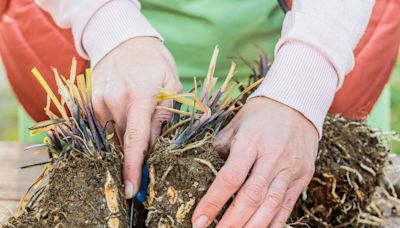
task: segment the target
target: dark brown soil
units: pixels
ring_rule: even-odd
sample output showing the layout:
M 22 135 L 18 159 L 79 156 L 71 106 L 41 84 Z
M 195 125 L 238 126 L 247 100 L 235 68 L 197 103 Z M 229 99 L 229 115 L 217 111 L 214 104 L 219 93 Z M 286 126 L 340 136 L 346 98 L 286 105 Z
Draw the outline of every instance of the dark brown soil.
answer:
M 54 227 L 129 227 L 129 218 L 128 207 L 124 198 L 122 180 L 121 181 L 122 157 L 120 153 L 114 151 L 110 153 L 97 153 L 93 155 L 88 155 L 76 152 L 66 153 L 69 155 L 56 160 L 48 174 L 48 182 L 44 190 L 39 199 L 27 206 L 22 214 L 17 217 L 13 217 L 3 226 L 4 228 L 19 227 L 30 227 L 35 228 Z
M 166 142 L 160 142 L 159 145 L 151 155 L 148 161 L 150 165 L 150 178 L 149 193 L 145 207 L 149 210 L 146 222 L 146 227 L 192 227 L 191 220 L 191 216 L 196 205 L 208 189 L 215 177 L 215 172 L 221 168 L 224 162 L 214 150 L 210 142 L 206 142 L 203 146 L 198 147 L 186 151 L 170 150 Z M 214 227 L 215 223 L 210 226 Z
M 368 128 L 364 123 L 352 121 L 339 116 L 327 118 L 324 128 L 324 134 L 319 146 L 315 175 L 308 188 L 297 202 L 296 207 L 289 220 L 290 226 L 307 227 L 358 227 L 362 226 L 359 219 L 371 201 L 371 197 L 380 179 L 387 155 L 387 150 L 380 141 L 376 132 Z M 171 150 L 168 143 L 161 140 L 148 160 L 150 167 L 151 178 L 149 188 L 149 197 L 145 205 L 149 212 L 146 222 L 147 227 L 192 227 L 191 218 L 194 208 L 211 184 L 215 177 L 214 172 L 219 170 L 224 162 L 217 154 L 212 147 L 211 142 L 204 143 L 200 146 L 186 150 Z M 209 227 L 214 227 L 218 219 L 217 220 Z
M 313 227 L 359 227 L 363 226 L 363 220 L 368 220 L 369 216 L 377 215 L 366 210 L 371 201 L 372 195 L 382 179 L 382 172 L 387 160 L 388 150 L 382 143 L 379 137 L 379 132 L 372 130 L 362 123 L 358 122 L 350 121 L 342 117 L 336 116 L 327 118 L 324 127 L 324 135 L 319 144 L 319 151 L 316 162 L 316 170 L 313 178 L 307 189 L 299 199 L 290 220 L 296 224 L 305 223 Z

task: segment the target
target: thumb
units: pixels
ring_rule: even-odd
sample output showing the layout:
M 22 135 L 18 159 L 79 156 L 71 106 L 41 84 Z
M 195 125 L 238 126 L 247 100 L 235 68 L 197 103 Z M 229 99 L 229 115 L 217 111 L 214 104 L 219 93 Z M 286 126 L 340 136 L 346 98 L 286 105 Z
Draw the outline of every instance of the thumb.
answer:
M 230 149 L 232 139 L 235 133 L 235 129 L 233 124 L 231 123 L 227 125 L 224 129 L 219 132 L 213 144 L 214 147 L 222 158 L 226 159 L 228 157 Z
M 123 172 L 125 187 L 125 194 L 128 199 L 133 197 L 137 192 L 140 186 L 142 170 L 145 154 L 149 144 L 150 134 L 151 116 L 154 109 L 154 102 L 150 99 L 136 99 L 138 102 L 132 102 L 128 108 L 126 130 L 124 136 L 124 161 Z
M 160 134 L 162 125 L 164 121 L 168 121 L 171 119 L 172 115 L 173 114 L 169 111 L 161 109 L 156 109 L 153 114 L 151 122 L 151 131 L 150 136 L 151 134 L 151 140 L 150 138 L 151 143 L 149 144 L 153 145 L 154 144 L 156 139 Z M 170 101 L 164 101 L 159 103 L 158 106 L 162 107 L 166 107 L 171 108 L 173 102 L 169 100 Z
M 154 143 L 156 138 L 160 135 L 162 124 L 164 121 L 168 121 L 172 118 L 172 113 L 169 111 L 161 109 L 156 109 L 152 117 L 151 126 L 151 146 Z M 178 77 L 177 75 L 174 77 L 169 77 L 164 88 L 168 90 L 169 91 L 177 93 L 181 93 L 183 90 L 182 84 L 177 80 L 173 79 Z M 159 103 L 158 106 L 162 107 L 173 108 L 173 101 L 171 100 L 167 100 Z

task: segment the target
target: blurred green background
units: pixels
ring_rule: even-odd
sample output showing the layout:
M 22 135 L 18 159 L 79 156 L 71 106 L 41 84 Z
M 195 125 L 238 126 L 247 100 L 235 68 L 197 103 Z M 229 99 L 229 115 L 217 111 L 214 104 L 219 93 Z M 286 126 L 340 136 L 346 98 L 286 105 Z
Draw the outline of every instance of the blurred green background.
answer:
M 392 74 L 390 82 L 391 92 L 391 130 L 397 131 L 400 132 L 400 56 L 399 56 L 396 67 L 395 68 Z M 398 141 L 393 141 L 392 144 L 392 150 L 397 153 L 400 154 L 400 142 Z
M 19 107 L 18 103 L 11 90 L 8 82 L 6 78 L 4 70 L 0 61 L 0 141 L 16 141 L 21 140 L 25 142 L 30 141 L 25 138 L 24 139 L 20 138 L 19 139 L 19 135 L 24 135 L 26 137 L 27 134 L 19 134 L 19 130 L 23 130 L 28 126 L 18 126 L 18 122 L 19 123 L 28 121 L 18 121 L 18 117 L 26 118 L 26 115 L 18 115 L 18 111 L 22 113 L 21 107 Z M 390 92 L 391 114 L 391 130 L 398 131 L 400 132 L 400 56 L 399 58 L 396 67 L 391 77 L 390 84 Z M 400 154 L 400 142 L 392 142 L 392 147 L 393 151 Z M 379 108 L 374 111 L 379 113 Z M 382 110 L 382 114 L 384 115 L 385 110 Z
M 18 104 L 16 99 L 10 88 L 9 84 L 5 75 L 3 66 L 0 61 L 0 141 L 18 141 Z

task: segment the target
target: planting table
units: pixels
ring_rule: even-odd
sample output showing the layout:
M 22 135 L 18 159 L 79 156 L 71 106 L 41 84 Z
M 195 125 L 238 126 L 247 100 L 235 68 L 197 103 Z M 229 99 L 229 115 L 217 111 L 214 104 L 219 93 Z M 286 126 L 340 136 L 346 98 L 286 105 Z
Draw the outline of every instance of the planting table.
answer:
M 34 154 L 31 152 L 22 150 L 26 146 L 18 143 L 0 142 L 0 225 L 4 223 L 5 221 L 17 207 L 20 198 L 27 189 L 33 182 L 36 177 L 40 174 L 42 167 L 34 167 L 22 170 L 19 167 L 44 161 L 47 159 L 47 154 L 43 153 L 39 154 Z

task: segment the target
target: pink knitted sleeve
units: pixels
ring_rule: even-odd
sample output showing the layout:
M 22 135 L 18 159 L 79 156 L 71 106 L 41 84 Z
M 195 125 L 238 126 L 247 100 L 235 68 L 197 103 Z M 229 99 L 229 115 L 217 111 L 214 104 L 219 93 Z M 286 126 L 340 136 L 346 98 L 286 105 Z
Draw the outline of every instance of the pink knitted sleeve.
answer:
M 293 2 L 292 10 L 288 12 L 285 18 L 282 30 L 282 36 L 275 49 L 275 59 L 265 81 L 250 97 L 265 96 L 282 103 L 300 112 L 313 123 L 321 137 L 323 122 L 337 90 L 341 85 L 345 76 L 354 67 L 354 59 L 353 50 L 359 41 L 367 26 L 375 1 L 371 0 L 332 0 L 298 0 Z

